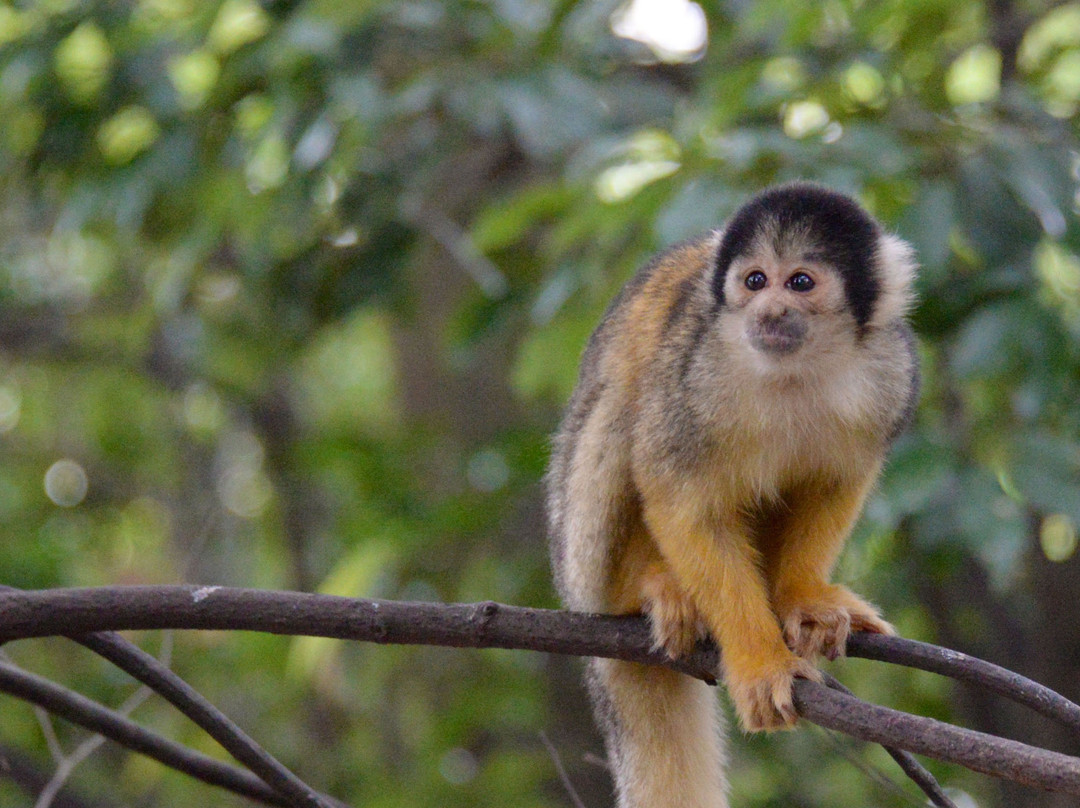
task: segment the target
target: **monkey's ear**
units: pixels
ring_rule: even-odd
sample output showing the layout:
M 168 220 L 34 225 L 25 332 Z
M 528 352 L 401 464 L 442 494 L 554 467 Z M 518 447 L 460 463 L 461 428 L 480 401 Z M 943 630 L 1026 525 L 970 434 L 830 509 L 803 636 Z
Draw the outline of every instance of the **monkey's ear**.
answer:
M 880 286 L 879 296 L 869 323 L 872 326 L 882 326 L 895 321 L 905 316 L 915 301 L 914 282 L 918 267 L 912 247 L 901 239 L 892 235 L 884 234 L 880 237 L 877 256 L 877 275 Z

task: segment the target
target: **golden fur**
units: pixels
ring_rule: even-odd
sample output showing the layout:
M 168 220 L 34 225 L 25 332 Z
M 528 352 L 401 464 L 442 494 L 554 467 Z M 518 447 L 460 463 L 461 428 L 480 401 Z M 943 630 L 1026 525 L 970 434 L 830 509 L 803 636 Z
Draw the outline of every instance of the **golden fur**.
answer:
M 869 320 L 856 324 L 842 276 L 813 249 L 822 235 L 764 221 L 751 247 L 733 260 L 724 278 L 722 306 L 712 286 L 721 231 L 671 249 L 642 270 L 613 303 L 585 352 L 581 378 L 555 443 L 549 478 L 549 509 L 557 583 L 567 607 L 585 611 L 649 614 L 656 645 L 676 657 L 710 633 L 722 649 L 723 676 L 742 724 L 748 731 L 790 726 L 796 719 L 791 692 L 793 677 L 820 678 L 812 659 L 841 653 L 850 629 L 891 632 L 874 607 L 827 579 L 881 467 L 889 444 L 911 407 L 918 381 L 912 342 L 905 320 L 915 268 L 907 245 L 875 230 L 877 294 Z M 704 684 L 669 671 L 608 660 L 593 660 L 588 680 L 606 736 L 621 808 L 726 807 L 721 729 L 714 698 Z M 814 281 L 811 291 L 794 291 L 783 282 L 802 272 Z M 764 288 L 751 290 L 748 277 L 756 271 L 769 280 Z

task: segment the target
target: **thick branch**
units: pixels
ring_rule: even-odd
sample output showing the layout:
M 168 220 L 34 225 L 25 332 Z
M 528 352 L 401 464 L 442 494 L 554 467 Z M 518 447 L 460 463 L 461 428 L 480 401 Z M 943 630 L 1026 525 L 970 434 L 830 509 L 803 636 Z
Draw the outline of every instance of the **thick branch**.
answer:
M 974 770 L 1048 790 L 1080 795 L 1080 759 L 1030 746 L 1014 741 L 958 727 L 926 717 L 916 716 L 868 703 L 808 680 L 798 680 L 795 687 L 795 703 L 801 716 L 822 726 L 841 731 L 858 738 L 886 745 L 899 746 L 918 753 L 957 763 Z
M 320 636 L 376 642 L 450 646 L 515 648 L 585 656 L 601 656 L 652 664 L 666 664 L 706 680 L 717 667 L 716 649 L 702 647 L 688 659 L 674 664 L 652 649 L 647 625 L 642 618 L 591 615 L 494 604 L 443 604 L 361 600 L 310 594 L 211 587 L 175 586 L 53 590 L 0 593 L 0 640 L 124 629 L 241 629 L 279 634 Z M 799 713 L 817 724 L 841 730 L 858 738 L 924 754 L 1034 786 L 1080 795 L 1080 759 L 1074 758 L 871 705 L 810 682 L 797 682 Z M 915 658 L 906 640 L 876 637 L 870 644 L 853 641 L 853 651 L 879 659 L 927 667 L 930 663 Z M 1047 690 L 1011 673 L 1012 681 L 997 690 L 1027 703 L 1054 703 L 1052 715 L 1059 718 L 1079 709 L 1056 694 L 1048 701 L 1031 689 Z M 970 658 L 940 649 L 933 670 L 971 680 L 970 675 L 960 673 Z
M 908 639 L 863 633 L 854 635 L 849 640 L 847 650 L 849 656 L 899 664 L 948 676 L 986 689 L 1022 704 L 1070 728 L 1080 740 L 1080 707 L 1054 691 L 1012 671 L 963 653 Z
M 70 636 L 103 630 L 176 629 L 247 630 L 286 635 L 307 635 L 390 644 L 422 644 L 454 647 L 523 649 L 582 656 L 602 656 L 650 664 L 668 664 L 667 655 L 652 650 L 648 628 L 640 618 L 604 616 L 502 605 L 494 603 L 452 604 L 366 600 L 315 594 L 219 587 L 159 586 L 0 592 L 0 641 L 47 636 Z M 715 650 L 703 647 L 697 655 L 671 667 L 702 679 L 712 680 L 719 665 Z

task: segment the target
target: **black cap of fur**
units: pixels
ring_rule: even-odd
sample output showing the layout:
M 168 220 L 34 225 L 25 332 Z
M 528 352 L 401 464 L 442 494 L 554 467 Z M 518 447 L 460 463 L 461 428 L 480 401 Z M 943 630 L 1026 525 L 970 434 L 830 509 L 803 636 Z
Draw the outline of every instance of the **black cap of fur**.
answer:
M 756 237 L 767 222 L 775 222 L 783 233 L 809 235 L 818 259 L 836 268 L 841 275 L 847 300 L 860 329 L 868 322 L 879 293 L 876 261 L 880 230 L 876 222 L 855 202 L 843 194 L 809 183 L 794 183 L 769 189 L 756 196 L 735 213 L 725 228 L 717 255 L 717 267 L 713 282 L 713 289 L 718 305 L 724 305 L 724 283 L 732 261 L 752 249 Z M 781 250 L 784 245 L 774 245 Z

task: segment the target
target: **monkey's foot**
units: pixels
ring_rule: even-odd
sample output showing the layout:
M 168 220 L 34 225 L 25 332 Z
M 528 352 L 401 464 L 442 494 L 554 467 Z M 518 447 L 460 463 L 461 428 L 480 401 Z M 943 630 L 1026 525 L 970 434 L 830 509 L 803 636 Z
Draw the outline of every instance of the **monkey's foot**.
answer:
M 663 569 L 657 568 L 646 573 L 642 579 L 642 592 L 644 600 L 644 610 L 649 617 L 654 650 L 662 649 L 673 659 L 690 654 L 698 641 L 708 637 L 708 631 L 695 605 L 682 591 L 670 573 Z
M 792 690 L 794 678 L 804 678 L 820 682 L 823 676 L 809 661 L 789 653 L 766 665 L 758 666 L 758 670 L 748 675 L 731 670 L 727 670 L 726 683 L 741 725 L 748 731 L 774 730 L 793 727 L 798 717 L 793 701 Z
M 818 653 L 831 660 L 843 655 L 849 633 L 853 631 L 867 631 L 884 634 L 895 634 L 893 627 L 881 618 L 877 609 L 844 587 L 836 585 L 826 585 L 811 593 L 805 593 L 799 600 L 792 599 L 778 609 L 782 622 L 785 641 L 794 652 L 805 659 L 813 659 Z

